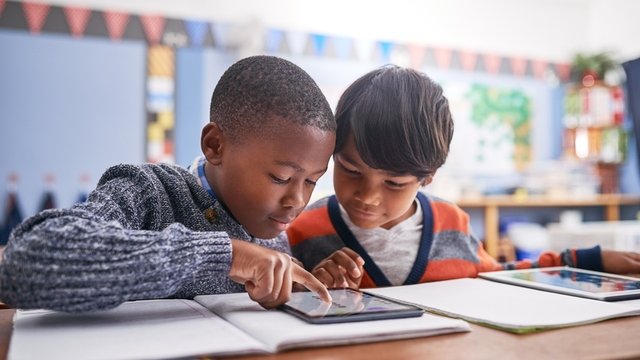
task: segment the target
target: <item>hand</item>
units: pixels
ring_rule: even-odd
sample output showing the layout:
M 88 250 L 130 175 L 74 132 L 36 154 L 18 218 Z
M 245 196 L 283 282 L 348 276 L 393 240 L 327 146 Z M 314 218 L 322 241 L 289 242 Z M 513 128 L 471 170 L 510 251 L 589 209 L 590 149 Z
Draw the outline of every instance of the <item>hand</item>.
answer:
M 329 288 L 347 287 L 355 289 L 359 288 L 364 272 L 364 261 L 356 252 L 349 248 L 345 247 L 336 251 L 328 257 L 321 261 L 312 271 L 314 276 Z
M 605 272 L 621 274 L 640 274 L 640 253 L 630 252 L 625 252 L 610 250 L 601 250 L 602 264 Z
M 276 307 L 288 301 L 292 290 L 293 281 L 298 283 L 317 294 L 323 301 L 331 302 L 331 298 L 325 286 L 311 274 L 298 265 L 294 263 L 289 255 L 241 240 L 231 240 L 233 252 L 229 276 L 233 281 L 244 284 L 251 299 L 257 302 L 262 306 L 267 309 Z

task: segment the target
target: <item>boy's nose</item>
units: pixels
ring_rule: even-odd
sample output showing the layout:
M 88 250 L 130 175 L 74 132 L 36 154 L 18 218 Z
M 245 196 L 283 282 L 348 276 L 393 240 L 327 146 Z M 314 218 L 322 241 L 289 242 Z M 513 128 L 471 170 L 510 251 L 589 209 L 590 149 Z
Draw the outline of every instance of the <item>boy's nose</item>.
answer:
M 306 202 L 304 191 L 302 189 L 292 188 L 287 193 L 283 199 L 282 203 L 284 207 L 297 208 L 305 208 Z
M 357 200 L 367 205 L 376 206 L 380 205 L 380 198 L 378 189 L 374 186 L 363 183 L 357 190 L 354 195 Z

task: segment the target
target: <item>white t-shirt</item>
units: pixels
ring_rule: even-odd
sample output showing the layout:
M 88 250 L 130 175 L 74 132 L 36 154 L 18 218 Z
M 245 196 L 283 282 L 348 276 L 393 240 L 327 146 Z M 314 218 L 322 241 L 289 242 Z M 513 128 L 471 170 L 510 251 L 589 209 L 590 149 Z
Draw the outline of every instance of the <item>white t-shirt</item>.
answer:
M 415 262 L 419 248 L 422 235 L 423 221 L 423 212 L 419 202 L 416 198 L 416 210 L 414 214 L 405 220 L 389 229 L 379 227 L 371 229 L 363 229 L 353 224 L 343 207 L 340 204 L 340 209 L 341 215 L 344 221 L 358 241 L 391 283 L 393 285 L 402 285 L 408 276 Z

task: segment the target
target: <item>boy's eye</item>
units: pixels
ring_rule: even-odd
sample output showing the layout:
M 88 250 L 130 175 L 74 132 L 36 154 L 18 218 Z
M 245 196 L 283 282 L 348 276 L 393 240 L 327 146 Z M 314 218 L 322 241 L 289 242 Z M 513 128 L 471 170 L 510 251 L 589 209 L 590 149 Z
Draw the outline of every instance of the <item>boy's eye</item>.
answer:
M 346 172 L 352 175 L 360 175 L 360 172 L 354 169 L 350 169 L 348 168 L 343 164 L 342 163 L 338 163 L 341 168 Z
M 269 174 L 270 177 L 273 182 L 277 184 L 282 185 L 287 184 L 290 180 L 290 178 L 286 179 L 282 179 L 272 174 Z
M 311 186 L 316 186 L 317 182 L 317 181 L 312 180 L 308 179 L 304 181 L 306 182 L 306 183 Z
M 400 183 L 393 181 L 388 180 L 384 182 L 388 185 L 387 186 L 394 188 L 402 188 L 407 184 L 403 183 Z

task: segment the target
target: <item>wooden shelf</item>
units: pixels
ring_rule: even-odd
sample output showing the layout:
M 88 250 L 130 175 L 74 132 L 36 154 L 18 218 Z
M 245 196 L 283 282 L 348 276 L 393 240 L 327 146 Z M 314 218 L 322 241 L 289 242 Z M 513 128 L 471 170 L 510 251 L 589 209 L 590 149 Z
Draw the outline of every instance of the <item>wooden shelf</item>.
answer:
M 607 221 L 618 221 L 620 218 L 620 206 L 625 205 L 640 205 L 640 195 L 610 194 L 597 195 L 580 197 L 566 197 L 562 198 L 547 196 L 518 196 L 506 195 L 486 196 L 477 198 L 461 199 L 455 203 L 462 208 L 484 208 L 485 238 L 485 244 L 487 252 L 495 258 L 498 254 L 499 224 L 499 208 L 539 208 L 543 207 L 550 208 L 573 207 L 605 207 L 605 217 Z

